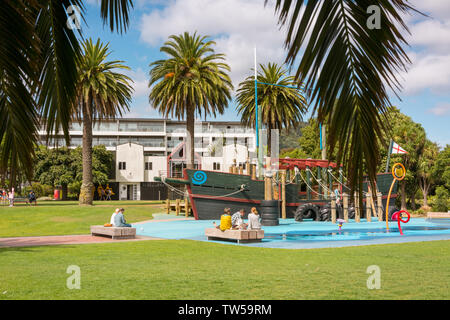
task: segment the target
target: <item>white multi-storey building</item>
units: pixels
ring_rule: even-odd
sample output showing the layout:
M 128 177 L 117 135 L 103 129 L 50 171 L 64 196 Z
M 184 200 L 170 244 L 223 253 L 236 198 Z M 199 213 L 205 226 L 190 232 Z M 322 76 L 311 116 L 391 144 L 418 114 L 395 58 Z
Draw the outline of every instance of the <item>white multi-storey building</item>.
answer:
M 93 129 L 93 145 L 105 145 L 108 150 L 113 152 L 115 161 L 115 172 L 111 173 L 110 187 L 114 190 L 116 199 L 127 200 L 139 200 L 164 199 L 167 195 L 167 188 L 160 183 L 154 181 L 154 176 L 181 177 L 182 169 L 186 167 L 185 151 L 186 127 L 185 122 L 162 119 L 124 119 L 104 121 L 95 125 Z M 245 165 L 248 158 L 253 158 L 256 151 L 255 130 L 245 127 L 239 122 L 230 122 L 209 121 L 195 123 L 195 166 L 203 170 L 228 171 L 233 164 Z M 82 125 L 75 122 L 70 127 L 71 147 L 82 146 Z M 61 137 L 49 142 L 49 145 L 65 145 L 64 139 Z M 44 140 L 45 131 L 41 130 L 40 134 Z

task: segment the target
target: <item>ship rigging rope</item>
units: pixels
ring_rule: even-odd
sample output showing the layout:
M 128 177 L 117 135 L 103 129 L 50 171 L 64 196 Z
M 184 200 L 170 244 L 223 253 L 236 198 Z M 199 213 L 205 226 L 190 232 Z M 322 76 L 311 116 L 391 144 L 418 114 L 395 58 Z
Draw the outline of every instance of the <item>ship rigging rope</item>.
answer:
M 202 195 L 202 198 L 213 199 L 221 198 L 226 197 L 228 197 L 241 192 L 245 190 L 245 186 L 243 185 L 241 185 L 239 190 L 236 191 L 229 194 L 218 196 L 208 196 Z
M 295 170 L 295 174 L 291 181 L 293 181 L 297 175 L 300 176 L 303 181 L 312 192 L 320 196 L 324 196 L 324 197 L 328 196 L 326 194 L 322 194 L 317 192 L 313 189 L 311 187 L 306 181 L 303 177 L 300 171 L 296 167 Z M 278 181 L 274 178 L 271 179 L 275 181 L 275 183 L 279 184 L 280 182 Z M 294 183 L 289 183 L 290 184 L 296 184 Z M 285 185 L 288 185 L 288 182 L 287 184 Z M 324 188 L 327 189 L 329 188 Z
M 298 183 L 294 183 L 294 181 L 299 172 L 298 168 L 296 166 L 294 170 L 295 174 L 294 175 L 289 182 L 285 183 L 285 185 L 296 184 Z M 276 176 L 273 176 L 272 179 L 277 185 L 281 184 L 281 181 L 276 178 Z
M 284 184 L 286 185 L 297 184 L 293 182 L 294 181 L 297 174 L 298 173 L 296 173 L 291 180 L 291 181 L 290 181 Z M 282 182 L 278 179 L 277 179 L 275 175 L 272 177 L 272 181 L 276 183 L 278 185 L 282 184 L 280 183 Z
M 293 184 L 297 184 L 293 182 L 298 174 L 299 175 L 311 191 L 318 195 L 325 196 L 327 196 L 325 194 L 321 194 L 313 190 L 310 186 L 305 180 L 301 174 L 300 169 L 299 171 L 297 167 L 294 168 L 295 173 L 290 182 L 286 183 L 285 185 Z M 327 172 L 341 185 L 350 192 L 351 190 L 348 186 L 343 183 L 341 183 L 339 179 L 334 175 L 330 169 L 327 169 Z M 321 184 L 321 180 L 317 179 L 311 170 L 309 170 L 313 178 L 323 187 L 325 191 L 329 192 L 331 196 L 333 194 L 329 188 L 322 183 Z M 271 180 L 277 185 L 281 185 L 281 181 L 274 175 Z M 368 192 L 363 191 L 363 195 L 367 197 Z M 347 182 L 348 180 L 343 174 L 342 176 Z M 377 188 L 377 192 L 379 192 L 378 187 Z
M 227 197 L 241 192 L 245 190 L 245 185 L 241 185 L 239 190 L 233 192 L 225 195 L 217 196 L 203 196 L 201 197 L 212 199 L 223 197 Z M 172 186 L 165 182 L 165 178 L 161 177 L 161 181 L 170 189 L 175 192 L 183 196 L 189 196 L 189 193 L 184 191 L 182 191 Z
M 330 174 L 338 183 L 349 191 L 351 191 L 351 189 L 344 184 L 340 182 L 340 180 L 336 177 L 335 177 L 330 169 L 327 170 Z M 367 191 L 366 193 L 363 189 L 363 193 L 366 197 L 369 193 Z M 343 174 L 342 176 L 347 182 L 348 180 Z M 376 186 L 377 192 L 379 192 L 378 187 L 379 186 Z
M 314 174 L 310 169 L 306 169 L 306 171 L 309 171 L 312 176 L 324 190 L 326 192 L 332 194 L 331 190 L 325 185 L 322 182 L 321 183 L 322 179 L 317 179 Z
M 307 187 L 308 188 L 314 193 L 320 196 L 325 196 L 325 194 L 321 194 L 317 192 L 313 189 L 311 187 L 306 181 L 303 177 L 300 171 L 299 174 L 299 175 L 301 178 L 305 183 Z
M 172 186 L 165 182 L 165 178 L 161 177 L 161 182 L 165 185 L 171 190 L 183 196 L 183 197 L 188 196 L 188 192 L 182 191 Z
M 335 177 L 330 169 L 326 170 L 328 171 L 328 174 L 329 172 L 331 176 L 342 186 L 348 190 L 352 190 L 344 184 L 340 182 L 340 180 L 336 177 Z M 343 174 L 342 176 L 343 178 L 348 181 L 348 180 Z

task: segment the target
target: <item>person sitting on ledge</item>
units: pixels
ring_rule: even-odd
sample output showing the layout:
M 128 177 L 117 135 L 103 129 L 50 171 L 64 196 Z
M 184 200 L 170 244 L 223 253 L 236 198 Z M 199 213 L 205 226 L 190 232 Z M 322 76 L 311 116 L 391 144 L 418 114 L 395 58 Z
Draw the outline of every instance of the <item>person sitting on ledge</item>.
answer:
M 124 210 L 125 209 L 121 208 L 118 213 L 114 216 L 114 221 L 113 226 L 116 227 L 132 227 L 131 224 L 127 224 L 126 222 L 123 214 Z
M 248 229 L 255 230 L 259 230 L 261 229 L 261 225 L 259 213 L 255 207 L 252 207 L 251 212 L 248 216 Z
M 114 213 L 113 213 L 110 220 L 110 224 L 114 226 L 114 222 L 115 216 L 119 213 L 120 209 L 118 208 L 117 207 Z
M 232 221 L 230 213 L 231 213 L 231 209 L 230 208 L 226 208 L 224 209 L 224 213 L 225 214 L 221 215 L 220 224 L 218 227 L 214 221 L 213 223 L 214 227 L 223 231 L 231 229 L 232 225 Z
M 238 229 L 243 230 L 247 229 L 247 225 L 248 224 L 244 223 L 243 218 L 245 214 L 245 210 L 243 209 L 241 209 L 241 210 L 233 214 L 231 218 L 232 222 L 232 229 Z

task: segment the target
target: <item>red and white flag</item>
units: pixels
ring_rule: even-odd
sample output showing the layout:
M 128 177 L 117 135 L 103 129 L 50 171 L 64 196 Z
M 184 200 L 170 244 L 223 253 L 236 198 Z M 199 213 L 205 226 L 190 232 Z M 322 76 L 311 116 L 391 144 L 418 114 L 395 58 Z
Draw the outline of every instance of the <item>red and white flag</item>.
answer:
M 395 142 L 393 143 L 392 152 L 390 153 L 395 154 L 407 154 L 408 152 L 406 151 L 396 143 Z

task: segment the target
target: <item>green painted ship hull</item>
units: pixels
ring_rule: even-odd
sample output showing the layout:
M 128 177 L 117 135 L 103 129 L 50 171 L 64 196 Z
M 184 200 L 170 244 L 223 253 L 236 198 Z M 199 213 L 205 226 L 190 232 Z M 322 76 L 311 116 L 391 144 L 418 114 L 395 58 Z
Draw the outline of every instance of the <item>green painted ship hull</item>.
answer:
M 180 183 L 187 184 L 190 200 L 195 218 L 201 220 L 215 220 L 219 219 L 225 208 L 230 208 L 234 212 L 238 211 L 243 208 L 248 213 L 253 206 L 260 210 L 261 200 L 264 200 L 264 180 L 252 180 L 249 175 L 242 175 L 222 172 L 199 170 L 184 169 L 184 179 L 177 181 Z M 318 196 L 314 197 L 314 192 L 310 192 L 311 196 L 309 200 L 308 198 L 305 185 L 288 184 L 286 187 L 286 204 L 287 218 L 293 218 L 296 210 L 301 204 L 311 203 L 322 207 L 331 200 Z M 382 194 L 385 203 L 393 178 L 391 174 L 380 174 L 377 178 L 377 185 L 378 189 Z M 393 189 L 392 199 L 396 197 L 397 182 Z M 364 189 L 367 193 L 367 185 L 365 184 Z

